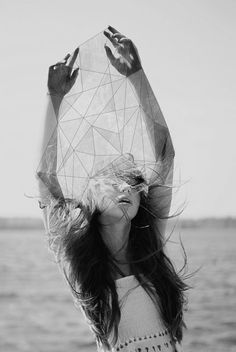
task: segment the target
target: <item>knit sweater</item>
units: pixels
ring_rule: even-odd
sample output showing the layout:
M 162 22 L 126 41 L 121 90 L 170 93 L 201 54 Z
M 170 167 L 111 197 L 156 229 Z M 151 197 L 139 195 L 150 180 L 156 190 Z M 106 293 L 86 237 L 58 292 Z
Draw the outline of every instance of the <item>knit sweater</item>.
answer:
M 116 344 L 112 346 L 112 352 L 168 352 L 181 351 L 181 348 L 179 344 L 175 344 L 168 331 L 161 320 L 161 318 L 156 306 L 151 298 L 137 280 L 134 275 L 132 275 L 116 280 L 116 284 L 121 310 L 121 318 L 118 329 L 118 340 Z M 112 342 L 112 336 L 109 341 Z

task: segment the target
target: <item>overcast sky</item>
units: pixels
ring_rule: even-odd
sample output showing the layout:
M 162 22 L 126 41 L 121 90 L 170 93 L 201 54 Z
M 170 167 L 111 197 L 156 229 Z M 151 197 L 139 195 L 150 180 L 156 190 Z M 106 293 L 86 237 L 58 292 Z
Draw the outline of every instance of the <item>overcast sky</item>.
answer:
M 35 199 L 27 199 L 24 195 L 37 196 L 37 190 L 34 175 L 38 161 L 37 156 L 46 101 L 46 83 L 48 66 L 56 62 L 81 43 L 101 31 L 110 24 L 132 39 L 138 47 L 144 68 L 165 116 L 172 136 L 176 152 L 177 179 L 181 173 L 181 181 L 187 183 L 183 187 L 187 205 L 184 213 L 185 217 L 219 216 L 236 216 L 235 196 L 236 162 L 235 132 L 236 128 L 236 0 L 128 0 L 113 1 L 72 0 L 62 1 L 46 0 L 34 1 L 0 0 L 1 65 L 0 70 L 1 111 L 0 146 L 1 174 L 1 195 L 0 216 L 40 216 Z

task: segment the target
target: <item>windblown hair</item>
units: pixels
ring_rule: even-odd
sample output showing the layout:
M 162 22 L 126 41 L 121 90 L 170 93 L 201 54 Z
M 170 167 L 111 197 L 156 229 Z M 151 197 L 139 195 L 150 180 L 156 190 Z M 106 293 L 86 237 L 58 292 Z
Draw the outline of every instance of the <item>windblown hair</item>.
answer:
M 51 213 L 49 217 L 49 242 L 63 270 L 76 301 L 82 309 L 95 335 L 98 346 L 103 346 L 110 350 L 109 336 L 113 336 L 112 344 L 117 341 L 118 333 L 118 326 L 121 316 L 114 275 L 116 268 L 116 262 L 104 242 L 100 233 L 98 218 L 100 211 L 92 204 L 77 204 L 67 198 L 59 201 L 51 207 Z M 160 311 L 163 322 L 169 330 L 172 337 L 180 342 L 182 338 L 182 330 L 185 325 L 183 319 L 183 310 L 186 302 L 185 292 L 188 288 L 183 279 L 181 273 L 177 273 L 171 261 L 165 253 L 165 241 L 157 226 L 158 213 L 151 206 L 149 192 L 141 191 L 140 207 L 136 216 L 131 222 L 131 228 L 128 243 L 128 261 L 132 272 L 139 282 L 154 301 L 158 310 Z M 137 175 L 132 178 L 139 178 L 137 184 L 145 181 Z

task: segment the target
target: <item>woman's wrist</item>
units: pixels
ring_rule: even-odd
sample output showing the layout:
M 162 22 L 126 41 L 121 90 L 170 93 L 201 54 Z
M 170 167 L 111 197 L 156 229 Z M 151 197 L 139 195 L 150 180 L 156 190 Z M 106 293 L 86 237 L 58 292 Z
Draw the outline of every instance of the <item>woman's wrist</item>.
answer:
M 59 94 L 55 92 L 50 91 L 46 94 L 49 96 L 50 96 L 51 100 L 56 116 L 58 116 L 59 111 L 61 103 L 64 97 L 65 96 L 59 95 Z
M 141 77 L 143 78 L 145 75 L 144 70 L 143 72 L 142 66 L 141 68 L 128 76 L 127 78 L 133 86 L 139 86 L 141 81 Z
M 52 97 L 56 97 L 58 100 L 60 97 L 61 101 L 64 97 L 64 95 L 59 93 L 59 92 L 53 90 L 49 90 L 47 94 L 48 95 Z

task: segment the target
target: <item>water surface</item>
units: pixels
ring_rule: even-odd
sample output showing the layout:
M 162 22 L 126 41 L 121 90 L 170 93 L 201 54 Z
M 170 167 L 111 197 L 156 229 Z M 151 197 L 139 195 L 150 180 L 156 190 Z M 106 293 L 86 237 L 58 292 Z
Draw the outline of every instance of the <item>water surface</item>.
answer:
M 94 352 L 96 349 L 93 337 L 84 320 L 81 312 L 75 309 L 69 290 L 54 262 L 52 255 L 48 252 L 43 232 L 38 230 L 14 231 L 0 231 L 0 276 L 1 280 L 0 295 L 0 351 L 7 352 Z M 185 315 L 188 328 L 184 336 L 184 352 L 236 352 L 236 229 L 224 229 L 202 228 L 200 229 L 181 229 L 181 235 L 189 260 L 189 272 L 201 268 L 188 282 L 194 287 L 189 293 L 189 308 Z M 181 265 L 181 254 L 180 247 L 174 244 L 169 244 L 169 254 L 175 258 L 177 265 Z M 178 233 L 171 237 L 173 241 L 177 239 Z

